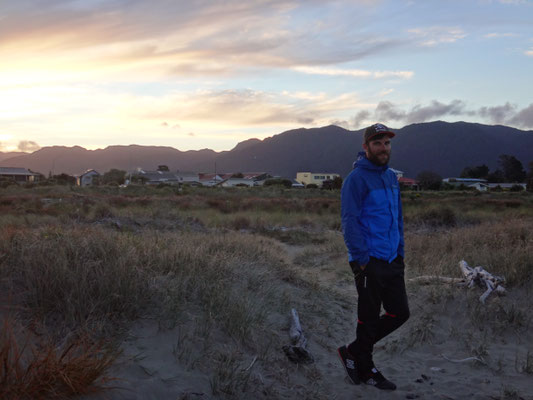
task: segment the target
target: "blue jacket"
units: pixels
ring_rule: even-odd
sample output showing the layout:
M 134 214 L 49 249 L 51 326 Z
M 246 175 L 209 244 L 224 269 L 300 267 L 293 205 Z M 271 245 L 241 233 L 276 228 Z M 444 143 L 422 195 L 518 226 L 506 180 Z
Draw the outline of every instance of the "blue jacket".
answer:
M 399 184 L 395 174 L 386 166 L 378 166 L 367 159 L 365 153 L 361 152 L 352 172 L 348 175 L 343 184 L 341 194 L 341 207 L 342 225 L 345 243 L 349 254 L 349 261 L 355 261 L 362 265 L 367 265 L 370 256 L 386 261 L 391 262 L 399 255 L 404 257 L 403 219 Z

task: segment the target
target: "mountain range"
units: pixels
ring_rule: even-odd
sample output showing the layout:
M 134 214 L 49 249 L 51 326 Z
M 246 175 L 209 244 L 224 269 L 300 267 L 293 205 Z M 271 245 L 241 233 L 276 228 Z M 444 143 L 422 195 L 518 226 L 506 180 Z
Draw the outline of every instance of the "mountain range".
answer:
M 252 139 L 241 142 L 230 151 L 215 152 L 209 149 L 181 151 L 171 147 L 130 145 L 126 146 L 109 146 L 104 149 L 88 150 L 78 146 L 71 147 L 57 146 L 45 147 L 32 153 L 0 153 L 0 167 L 24 167 L 45 175 L 62 173 L 79 174 L 88 169 L 94 169 L 102 173 L 114 168 L 130 171 L 138 167 L 148 170 L 155 170 L 158 165 L 167 165 L 171 170 L 209 172 L 231 172 L 264 171 L 276 175 L 291 177 L 302 171 L 339 173 L 344 177 L 352 168 L 352 164 L 361 148 L 363 130 L 352 131 L 333 125 L 319 128 L 290 130 L 262 140 Z M 500 125 L 494 126 L 462 122 L 452 123 L 438 121 L 410 125 L 395 130 L 396 136 L 392 141 L 392 154 L 390 166 L 404 172 L 406 177 L 414 177 L 420 172 L 426 170 L 434 171 L 444 177 L 459 176 L 464 167 L 485 164 L 493 171 L 498 168 L 498 157 L 502 154 L 513 155 L 522 162 L 525 169 L 533 157 L 533 131 L 525 131 Z

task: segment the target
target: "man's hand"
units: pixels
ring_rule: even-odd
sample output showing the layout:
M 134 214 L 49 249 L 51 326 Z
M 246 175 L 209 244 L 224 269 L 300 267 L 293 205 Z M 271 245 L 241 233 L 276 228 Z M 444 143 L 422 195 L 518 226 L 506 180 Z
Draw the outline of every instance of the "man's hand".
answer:
M 364 271 L 367 265 L 367 264 L 363 265 L 360 265 L 361 272 L 362 271 Z

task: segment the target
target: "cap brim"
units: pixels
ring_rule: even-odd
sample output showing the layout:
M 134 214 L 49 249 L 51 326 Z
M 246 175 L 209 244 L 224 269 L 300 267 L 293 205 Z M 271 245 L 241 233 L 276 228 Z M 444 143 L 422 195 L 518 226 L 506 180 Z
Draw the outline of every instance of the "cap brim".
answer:
M 396 134 L 390 131 L 382 131 L 380 132 L 376 132 L 365 140 L 369 141 L 376 136 L 381 135 L 386 135 L 390 138 L 393 138 L 395 135 Z

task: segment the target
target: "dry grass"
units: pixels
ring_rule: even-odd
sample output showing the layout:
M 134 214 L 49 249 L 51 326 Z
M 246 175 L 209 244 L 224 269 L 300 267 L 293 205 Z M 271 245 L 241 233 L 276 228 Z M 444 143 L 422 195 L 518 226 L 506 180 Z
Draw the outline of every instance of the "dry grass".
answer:
M 472 226 L 444 230 L 408 232 L 406 239 L 408 250 L 407 258 L 410 275 L 437 275 L 462 277 L 457 263 L 464 258 L 471 266 L 481 265 L 491 273 L 504 276 L 508 285 L 512 286 L 529 284 L 533 276 L 533 219 L 517 218 L 510 218 L 505 220 L 494 222 L 488 221 Z
M 209 378 L 212 395 L 224 398 L 281 398 L 294 389 L 304 398 L 328 398 L 327 365 L 292 370 L 278 348 L 287 341 L 284 323 L 289 309 L 296 306 L 313 345 L 334 354 L 333 346 L 354 333 L 351 321 L 356 298 L 343 240 L 339 232 L 339 192 L 268 190 L 191 190 L 178 192 L 173 188 L 105 188 L 82 190 L 39 188 L 28 190 L 12 189 L 0 195 L 0 290 L 8 291 L 24 311 L 18 314 L 21 321 L 36 319 L 51 331 L 66 334 L 84 329 L 92 335 L 118 343 L 131 322 L 142 316 L 158 319 L 162 330 L 179 329 L 179 339 L 175 349 L 176 360 L 191 370 L 202 370 Z M 470 265 L 481 265 L 493 273 L 507 277 L 506 288 L 528 291 L 533 268 L 532 200 L 525 196 L 426 195 L 405 199 L 407 272 L 409 277 L 420 275 L 460 276 L 458 261 L 465 258 Z M 443 341 L 439 318 L 431 315 L 435 309 L 457 308 L 457 318 L 467 324 L 464 339 L 470 353 L 482 354 L 486 347 L 473 346 L 487 322 L 493 335 L 505 335 L 509 330 L 523 338 L 531 324 L 526 302 L 492 301 L 481 309 L 476 293 L 436 285 L 426 288 L 410 287 L 415 304 L 420 304 L 407 327 L 403 349 Z M 86 389 L 106 375 L 106 367 L 98 369 L 105 358 L 104 348 L 88 340 L 68 347 L 42 344 L 22 350 L 7 333 L 3 338 L 3 357 L 9 360 L 11 373 L 24 374 L 30 364 L 36 372 L 38 364 L 48 363 L 58 369 L 61 360 L 94 360 L 94 379 L 86 384 Z M 527 375 L 531 369 L 531 355 L 521 355 L 518 368 Z M 24 357 L 33 354 L 31 348 L 40 349 L 33 359 Z M 80 372 L 71 367 L 74 378 Z M 204 359 L 213 360 L 207 368 Z M 256 356 L 254 367 L 247 369 Z
M 87 335 L 71 340 L 61 347 L 56 346 L 53 341 L 42 339 L 28 333 L 21 336 L 22 327 L 15 325 L 14 320 L 6 317 L 3 322 L 0 332 L 0 397 L 4 400 L 45 399 L 65 399 L 75 395 L 93 393 L 102 390 L 103 385 L 113 379 L 107 376 L 107 371 L 117 357 L 118 353 L 101 342 L 94 342 Z

